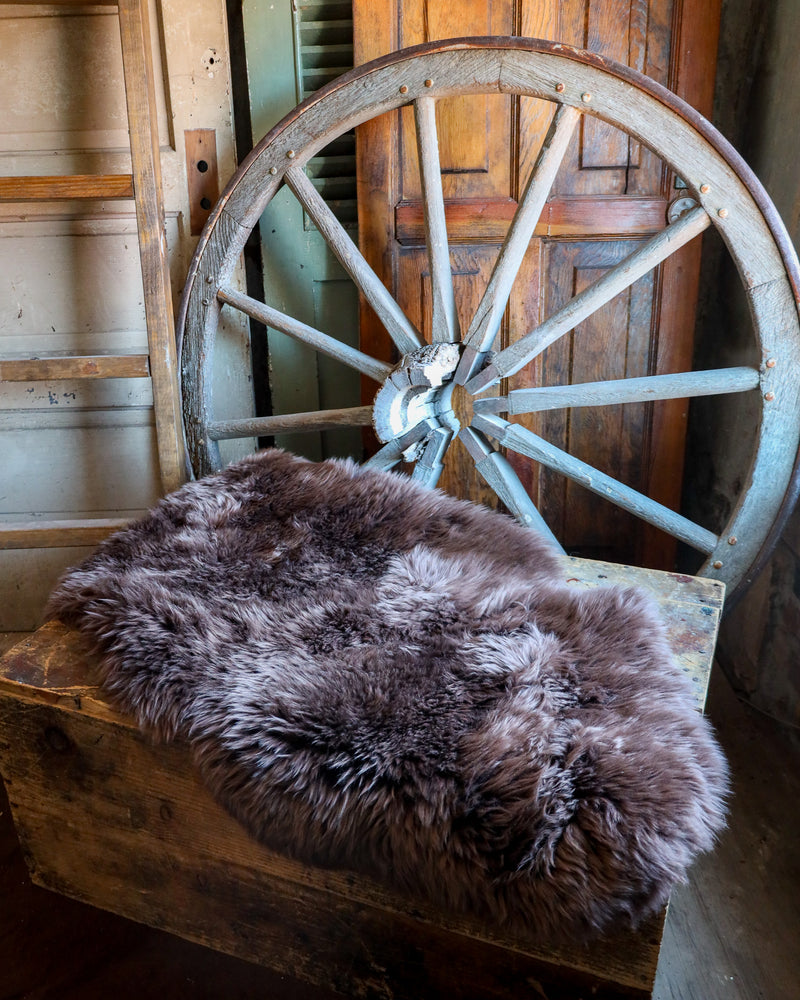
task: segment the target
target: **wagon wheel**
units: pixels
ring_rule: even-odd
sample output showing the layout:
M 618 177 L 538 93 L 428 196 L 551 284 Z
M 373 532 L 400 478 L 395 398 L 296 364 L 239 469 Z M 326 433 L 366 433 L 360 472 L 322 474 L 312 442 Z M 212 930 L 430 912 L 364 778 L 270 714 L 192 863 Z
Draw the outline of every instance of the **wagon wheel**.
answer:
M 552 535 L 500 448 L 515 451 L 564 474 L 692 547 L 705 557 L 699 572 L 740 589 L 755 575 L 790 511 L 795 495 L 799 383 L 798 264 L 780 220 L 761 186 L 731 147 L 702 117 L 664 88 L 630 69 L 594 55 L 542 40 L 494 37 L 430 43 L 397 52 L 351 71 L 309 98 L 270 131 L 242 164 L 212 213 L 191 266 L 181 312 L 183 390 L 187 440 L 196 475 L 220 468 L 219 439 L 372 423 L 383 445 L 367 464 L 384 468 L 415 459 L 414 478 L 435 485 L 446 449 L 458 435 L 486 481 L 520 521 Z M 760 365 L 516 390 L 503 397 L 480 397 L 481 392 L 516 372 L 551 344 L 711 225 L 719 230 L 740 274 L 751 312 Z M 577 122 L 585 114 L 596 116 L 643 142 L 686 182 L 693 206 L 540 324 L 494 355 L 492 349 L 517 271 Z M 743 486 L 727 524 L 713 532 L 558 449 L 513 420 L 514 415 L 545 409 L 722 394 L 748 393 L 758 400 L 759 419 L 749 468 L 741 470 Z M 455 314 L 434 111 L 439 98 L 484 92 L 532 96 L 555 103 L 554 117 L 470 328 L 460 335 Z M 370 118 L 409 103 L 414 109 L 432 290 L 432 344 L 426 345 L 307 178 L 303 165 L 334 138 Z M 290 188 L 382 322 L 403 358 L 394 368 L 233 289 L 231 275 L 248 236 L 281 183 Z M 215 420 L 211 384 L 215 335 L 222 306 L 231 307 L 356 369 L 380 385 L 373 406 L 242 420 Z M 456 384 L 475 397 L 471 424 L 461 427 L 450 404 Z

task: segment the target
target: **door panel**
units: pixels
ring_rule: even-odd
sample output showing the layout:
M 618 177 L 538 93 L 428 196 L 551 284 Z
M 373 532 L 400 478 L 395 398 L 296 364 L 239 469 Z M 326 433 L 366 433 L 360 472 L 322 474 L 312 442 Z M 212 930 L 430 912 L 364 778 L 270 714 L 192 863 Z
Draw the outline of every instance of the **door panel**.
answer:
M 354 0 L 354 52 L 357 65 L 401 46 L 466 34 L 517 34 L 551 38 L 607 55 L 671 87 L 707 114 L 713 87 L 719 0 L 516 0 L 494 4 L 491 0 L 394 0 L 378 8 L 367 0 Z M 585 115 L 571 142 L 516 281 L 499 337 L 501 347 L 522 336 L 638 245 L 638 240 L 665 227 L 667 206 L 678 193 L 675 179 L 651 151 L 614 128 Z M 437 115 L 451 259 L 461 320 L 466 329 L 550 123 L 555 105 L 535 99 L 495 95 L 441 102 Z M 693 245 L 635 284 L 501 387 L 586 381 L 680 370 L 690 366 L 700 250 Z M 427 334 L 424 234 L 413 120 L 408 108 L 363 125 L 358 135 L 359 233 L 364 255 Z M 515 418 L 560 446 L 673 508 L 679 507 L 686 407 L 682 400 L 665 404 L 586 409 Z M 670 566 L 675 556 L 672 541 L 520 457 L 508 456 L 558 535 L 565 528 L 568 547 L 587 554 Z M 492 502 L 457 445 L 450 449 L 441 485 L 460 496 Z M 377 356 L 392 357 L 383 329 L 369 309 L 362 305 L 362 347 Z
M 538 377 L 543 384 L 562 384 L 642 376 L 655 370 L 651 339 L 655 278 L 652 272 L 613 299 L 544 353 Z M 645 491 L 649 488 L 646 457 L 651 447 L 650 409 L 645 403 L 547 412 L 532 429 L 554 444 L 630 486 Z M 543 468 L 537 480 L 539 502 L 543 513 L 570 551 L 579 551 L 587 557 L 604 558 L 613 553 L 620 559 L 632 560 L 636 553 L 625 545 L 637 536 L 636 521 L 610 504 L 598 519 L 598 499 L 579 486 Z M 555 241 L 546 245 L 544 267 L 547 278 L 545 293 L 545 318 L 631 253 L 637 244 L 628 240 L 575 242 Z

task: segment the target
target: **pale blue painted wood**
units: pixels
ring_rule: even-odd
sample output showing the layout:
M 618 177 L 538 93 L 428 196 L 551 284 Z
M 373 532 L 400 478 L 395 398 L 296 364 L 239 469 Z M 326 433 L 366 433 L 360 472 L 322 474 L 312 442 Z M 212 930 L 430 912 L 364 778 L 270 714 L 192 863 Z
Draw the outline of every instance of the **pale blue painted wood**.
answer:
M 215 441 L 267 435 L 273 435 L 295 431 L 302 433 L 310 433 L 347 427 L 362 427 L 370 425 L 372 413 L 371 406 L 356 407 L 277 415 L 264 417 L 244 418 L 216 421 L 210 423 L 207 430 L 209 437 Z
M 576 125 L 581 116 L 580 111 L 571 106 L 559 105 L 546 135 L 523 194 L 517 207 L 507 235 L 500 250 L 491 275 L 464 341 L 473 351 L 481 355 L 490 349 L 496 337 L 516 277 L 558 170 L 565 154 Z M 469 372 L 462 365 L 455 379 L 462 383 L 467 380 Z
M 438 427 L 430 433 L 421 456 L 417 459 L 412 475 L 413 479 L 429 488 L 434 488 L 438 482 L 444 467 L 443 462 L 444 456 L 453 436 L 452 430 L 445 427 Z
M 349 235 L 319 194 L 301 167 L 291 167 L 284 174 L 285 181 L 316 225 L 329 247 L 345 270 L 349 273 L 379 317 L 390 336 L 402 354 L 410 353 L 422 345 L 421 337 L 377 275 L 370 267 Z
M 226 287 L 219 290 L 217 294 L 220 300 L 234 307 L 267 326 L 283 333 L 315 349 L 370 377 L 381 384 L 391 371 L 391 366 L 347 345 L 342 342 L 232 288 Z
M 759 388 L 762 374 L 756 368 L 736 367 L 731 368 L 603 381 L 562 386 L 551 386 L 514 390 L 505 396 L 474 400 L 475 412 L 485 413 L 507 413 L 514 415 L 571 407 L 618 404 L 742 392 Z
M 403 434 L 388 442 L 364 463 L 365 467 L 384 470 L 390 469 L 405 459 L 404 453 L 424 440 L 432 429 L 437 429 L 427 420 L 422 420 Z
M 435 342 L 455 342 L 459 340 L 460 329 L 456 308 L 447 233 L 435 114 L 435 101 L 426 97 L 417 99 L 414 103 L 414 111 L 430 274 L 432 312 L 431 339 Z
M 523 524 L 538 532 L 560 553 L 564 553 L 564 549 L 535 505 L 506 458 L 489 444 L 484 435 L 470 427 L 464 427 L 458 436 L 469 452 L 479 473 L 513 515 Z
M 495 439 L 503 446 L 531 458 L 547 467 L 559 472 L 645 521 L 658 527 L 701 552 L 708 554 L 714 550 L 719 540 L 718 536 L 558 448 L 521 426 L 508 423 L 500 417 L 476 414 L 472 425 Z

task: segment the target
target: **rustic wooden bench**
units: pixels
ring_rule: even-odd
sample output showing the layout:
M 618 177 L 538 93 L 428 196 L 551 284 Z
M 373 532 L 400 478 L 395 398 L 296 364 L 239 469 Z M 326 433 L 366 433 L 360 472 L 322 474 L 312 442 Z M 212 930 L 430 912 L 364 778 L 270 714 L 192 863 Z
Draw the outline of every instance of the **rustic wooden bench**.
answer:
M 185 746 L 155 745 L 109 703 L 91 679 L 91 667 L 76 632 L 54 621 L 17 645 L 0 662 L 0 768 L 31 877 L 39 885 L 346 995 L 404 998 L 441 997 L 650 997 L 656 970 L 664 912 L 638 930 L 606 936 L 590 946 L 551 948 L 520 937 L 509 937 L 475 920 L 455 919 L 432 909 L 424 900 L 403 897 L 359 875 L 310 868 L 261 847 L 212 798 L 197 776 Z M 575 587 L 598 587 L 611 580 L 648 587 L 658 600 L 676 657 L 695 685 L 698 711 L 703 706 L 725 587 L 718 581 L 568 558 L 564 577 Z

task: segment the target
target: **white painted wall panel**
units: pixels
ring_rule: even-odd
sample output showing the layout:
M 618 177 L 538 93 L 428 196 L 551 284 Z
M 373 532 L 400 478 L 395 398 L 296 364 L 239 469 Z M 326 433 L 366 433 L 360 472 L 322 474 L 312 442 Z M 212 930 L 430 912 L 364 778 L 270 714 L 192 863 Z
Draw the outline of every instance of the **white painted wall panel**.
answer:
M 0 203 L 0 358 L 103 353 L 147 353 L 135 213 L 133 202 Z M 134 515 L 158 499 L 159 483 L 150 379 L 0 383 L 0 520 Z M 114 8 L 19 5 L 0 6 L 0 175 L 130 172 L 130 162 L 118 21 Z M 225 0 L 149 0 L 171 277 L 176 305 L 197 237 L 190 236 L 184 129 L 215 129 L 220 181 L 223 185 L 235 168 Z M 84 549 L 0 551 L 0 631 L 32 628 L 38 623 L 47 594 L 63 569 L 86 554 Z M 230 373 L 248 360 L 248 324 L 236 315 L 226 321 L 219 389 L 225 408 L 238 417 L 252 413 L 249 389 Z M 229 444 L 231 459 L 248 449 L 251 442 Z

